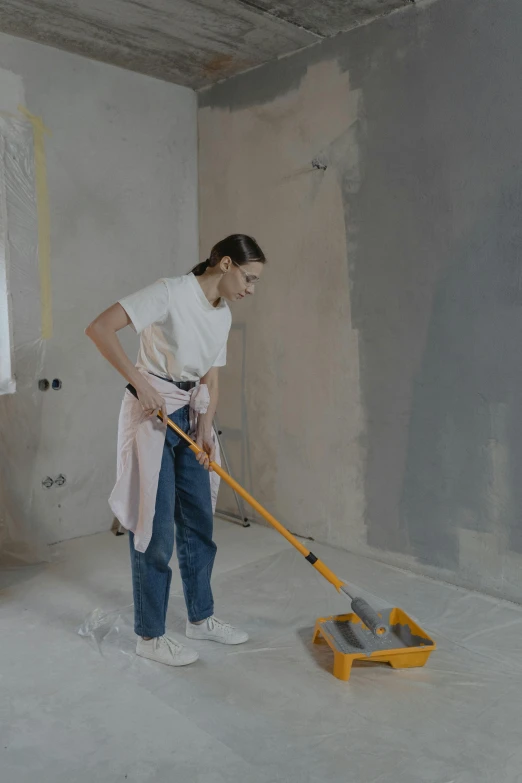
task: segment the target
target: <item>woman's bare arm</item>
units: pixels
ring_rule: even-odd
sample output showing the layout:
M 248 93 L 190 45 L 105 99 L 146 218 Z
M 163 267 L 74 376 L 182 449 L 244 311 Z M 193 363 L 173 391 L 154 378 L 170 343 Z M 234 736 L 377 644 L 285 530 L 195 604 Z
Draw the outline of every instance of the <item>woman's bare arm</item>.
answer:
M 85 330 L 86 335 L 91 339 L 104 357 L 137 391 L 139 400 L 145 412 L 154 415 L 159 409 L 166 419 L 166 406 L 163 398 L 152 386 L 137 369 L 126 354 L 116 333 L 127 326 L 132 322 L 121 304 L 116 303 L 99 315 Z

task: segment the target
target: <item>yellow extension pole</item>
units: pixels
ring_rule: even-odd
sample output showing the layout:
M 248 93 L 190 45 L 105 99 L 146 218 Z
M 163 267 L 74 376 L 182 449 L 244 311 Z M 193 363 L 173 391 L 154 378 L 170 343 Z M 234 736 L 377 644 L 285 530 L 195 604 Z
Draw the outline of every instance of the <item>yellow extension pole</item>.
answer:
M 215 462 L 211 462 L 210 465 L 213 471 L 247 502 L 312 564 L 317 571 L 339 591 L 345 583 L 340 579 L 321 561 L 314 555 L 270 513 L 220 466 Z M 185 440 L 196 455 L 204 452 L 184 431 L 167 417 L 167 425 L 180 437 Z M 159 413 L 158 418 L 163 418 Z

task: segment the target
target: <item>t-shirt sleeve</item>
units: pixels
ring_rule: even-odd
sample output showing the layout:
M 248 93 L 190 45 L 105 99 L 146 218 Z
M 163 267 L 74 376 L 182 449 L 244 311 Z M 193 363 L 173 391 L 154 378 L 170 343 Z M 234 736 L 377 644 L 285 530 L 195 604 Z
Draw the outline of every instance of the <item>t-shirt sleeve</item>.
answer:
M 169 295 L 167 284 L 164 280 L 160 280 L 120 300 L 119 304 L 123 307 L 129 317 L 136 332 L 139 334 L 146 328 L 152 324 L 162 322 L 166 319 L 168 311 Z
M 226 365 L 227 355 L 227 343 L 225 343 L 213 365 L 215 367 L 221 367 Z

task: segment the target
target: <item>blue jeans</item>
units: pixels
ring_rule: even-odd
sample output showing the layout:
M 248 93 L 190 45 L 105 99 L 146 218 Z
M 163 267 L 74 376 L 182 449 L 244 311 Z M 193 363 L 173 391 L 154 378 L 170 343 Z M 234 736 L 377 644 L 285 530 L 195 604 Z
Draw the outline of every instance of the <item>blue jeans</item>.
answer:
M 156 637 L 164 634 L 172 572 L 169 565 L 173 552 L 175 538 L 177 555 L 189 620 L 195 623 L 213 615 L 214 606 L 210 580 L 217 547 L 212 539 L 213 531 L 213 519 L 209 473 L 200 465 L 186 443 L 168 427 L 163 453 L 158 485 L 151 541 L 143 554 L 134 549 L 134 534 L 129 532 L 134 597 L 135 633 L 141 636 Z M 169 417 L 185 431 L 189 432 L 189 407 L 185 406 Z

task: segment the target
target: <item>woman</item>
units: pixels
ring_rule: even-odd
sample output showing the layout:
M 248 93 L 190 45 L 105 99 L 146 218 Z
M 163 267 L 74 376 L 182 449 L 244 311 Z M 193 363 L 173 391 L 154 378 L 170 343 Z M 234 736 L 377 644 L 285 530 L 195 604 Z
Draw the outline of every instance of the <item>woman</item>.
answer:
M 218 368 L 226 364 L 226 345 L 232 318 L 226 301 L 236 301 L 252 294 L 267 259 L 253 238 L 238 233 L 218 242 L 205 262 L 198 264 L 189 275 L 161 280 L 119 301 L 99 316 L 85 331 L 99 350 L 132 387 L 124 395 L 118 433 L 118 479 L 110 504 L 119 520 L 129 531 L 138 655 L 173 666 L 186 665 L 196 661 L 199 654 L 166 635 L 165 623 L 172 571 L 169 566 L 175 542 L 188 614 L 186 636 L 192 639 L 205 639 L 233 645 L 247 641 L 249 635 L 215 618 L 210 579 L 217 546 L 213 542 L 213 514 L 209 468 L 216 455 L 212 427 L 218 399 Z M 116 333 L 130 324 L 141 337 L 137 366 L 127 357 Z M 196 457 L 185 442 L 156 417 L 158 412 L 168 416 L 186 432 L 192 432 L 203 452 Z

